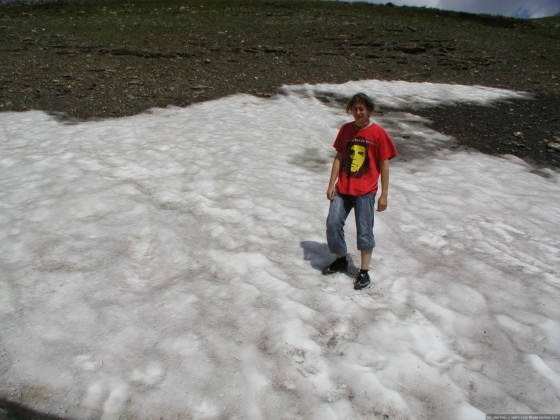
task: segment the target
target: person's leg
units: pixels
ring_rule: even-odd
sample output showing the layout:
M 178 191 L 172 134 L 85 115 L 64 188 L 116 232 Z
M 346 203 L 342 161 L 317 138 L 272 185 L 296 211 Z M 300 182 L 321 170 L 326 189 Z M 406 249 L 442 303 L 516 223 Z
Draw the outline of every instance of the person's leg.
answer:
M 322 270 L 322 274 L 326 275 L 335 273 L 346 272 L 348 268 L 348 261 L 346 257 L 347 249 L 344 233 L 344 229 L 345 221 L 353 205 L 348 196 L 340 196 L 337 191 L 330 205 L 327 221 L 327 240 L 330 251 L 338 258 Z
M 326 233 L 329 250 L 339 258 L 345 256 L 347 252 L 347 247 L 345 239 L 344 230 L 345 222 L 352 208 L 352 201 L 337 192 L 330 204 L 329 212 L 326 223 Z
M 364 250 L 361 250 L 361 267 L 360 265 L 361 270 L 368 270 L 370 265 L 372 254 L 373 249 L 372 248 Z
M 357 234 L 357 246 L 361 253 L 361 262 L 360 267 L 363 271 L 368 269 L 371 261 L 372 251 L 375 246 L 375 242 L 373 230 L 374 226 L 375 202 L 375 196 L 372 194 L 368 194 L 356 198 L 355 211 Z

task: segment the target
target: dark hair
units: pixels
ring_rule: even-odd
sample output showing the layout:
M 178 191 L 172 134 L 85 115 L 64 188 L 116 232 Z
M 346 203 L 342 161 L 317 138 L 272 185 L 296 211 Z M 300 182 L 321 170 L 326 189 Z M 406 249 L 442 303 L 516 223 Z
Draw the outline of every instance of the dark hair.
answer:
M 351 113 L 352 109 L 356 103 L 363 103 L 370 112 L 374 111 L 374 104 L 372 100 L 364 93 L 358 93 L 353 96 L 352 97 L 349 101 L 346 108 L 347 113 Z

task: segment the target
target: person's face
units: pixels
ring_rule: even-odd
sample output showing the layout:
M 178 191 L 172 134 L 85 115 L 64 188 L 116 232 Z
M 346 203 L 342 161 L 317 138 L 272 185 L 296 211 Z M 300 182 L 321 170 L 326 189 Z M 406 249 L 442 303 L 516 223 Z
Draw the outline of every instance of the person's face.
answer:
M 368 121 L 370 114 L 370 112 L 364 103 L 358 102 L 353 105 L 352 110 L 352 114 L 355 120 L 355 122 L 359 125 L 364 125 Z
M 366 147 L 359 145 L 352 145 L 350 149 L 351 165 L 351 172 L 355 172 L 359 171 L 363 164 L 365 160 Z

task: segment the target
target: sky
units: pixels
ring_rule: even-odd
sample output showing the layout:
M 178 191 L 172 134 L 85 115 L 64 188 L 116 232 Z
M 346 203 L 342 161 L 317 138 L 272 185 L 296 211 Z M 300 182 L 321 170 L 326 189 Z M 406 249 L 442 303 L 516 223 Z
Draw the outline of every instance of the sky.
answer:
M 538 18 L 556 15 L 560 12 L 560 0 L 395 0 L 391 1 L 383 0 L 358 0 L 372 3 L 383 4 L 390 3 L 401 6 L 401 5 L 425 7 L 473 13 L 480 13 L 498 15 L 520 18 Z M 3 0 L 7 3 L 20 0 Z M 341 1 L 354 1 L 352 0 L 338 0 Z
M 510 17 L 523 18 L 537 18 L 551 16 L 560 13 L 560 0 L 394 0 L 390 2 L 396 5 L 418 6 L 473 13 L 481 13 L 499 15 Z M 384 4 L 389 2 L 384 0 L 365 0 L 366 2 Z
M 485 420 L 485 413 L 560 413 L 560 230 L 559 219 L 560 173 L 536 168 L 513 156 L 492 156 L 454 147 L 455 139 L 432 130 L 428 121 L 410 112 L 390 111 L 402 106 L 427 107 L 464 102 L 486 105 L 499 101 L 528 98 L 528 94 L 482 87 L 370 80 L 339 85 L 288 85 L 272 98 L 236 95 L 183 108 L 154 109 L 132 117 L 82 122 L 37 111 L 0 114 L 0 399 L 11 399 L 46 413 L 76 419 L 160 418 L 227 419 L 427 419 Z M 372 288 L 354 292 L 351 282 L 359 261 L 352 215 L 346 224 L 351 272 L 324 277 L 319 270 L 334 259 L 325 243 L 326 191 L 334 152 L 332 145 L 339 127 L 350 119 L 338 99 L 346 99 L 357 91 L 368 92 L 385 111 L 374 118 L 391 136 L 401 154 L 391 161 L 389 208 L 375 217 L 376 244 L 371 265 Z

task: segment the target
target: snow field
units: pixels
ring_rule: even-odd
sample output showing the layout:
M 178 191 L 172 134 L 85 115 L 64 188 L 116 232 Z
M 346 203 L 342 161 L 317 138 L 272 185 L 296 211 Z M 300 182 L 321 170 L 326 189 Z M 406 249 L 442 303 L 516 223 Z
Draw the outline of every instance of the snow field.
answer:
M 484 413 L 552 413 L 560 409 L 560 314 L 558 309 L 560 244 L 558 202 L 560 187 L 556 171 L 536 171 L 521 160 L 448 149 L 455 141 L 430 129 L 428 122 L 410 112 L 387 112 L 375 118 L 393 137 L 402 156 L 391 162 L 389 210 L 376 216 L 377 245 L 372 264 L 373 288 L 356 293 L 350 275 L 321 276 L 319 269 L 332 258 L 325 245 L 324 226 L 328 205 L 325 194 L 333 154 L 332 145 L 339 126 L 349 119 L 338 100 L 364 90 L 384 107 L 429 106 L 467 101 L 482 104 L 525 96 L 521 93 L 479 87 L 366 81 L 341 85 L 285 86 L 282 94 L 268 100 L 239 95 L 184 108 L 155 109 L 145 114 L 115 120 L 76 122 L 38 112 L 0 114 L 0 325 L 0 395 L 50 413 L 75 418 L 216 418 L 340 419 L 344 418 L 441 419 L 484 419 Z M 353 263 L 358 263 L 352 214 L 346 225 Z

